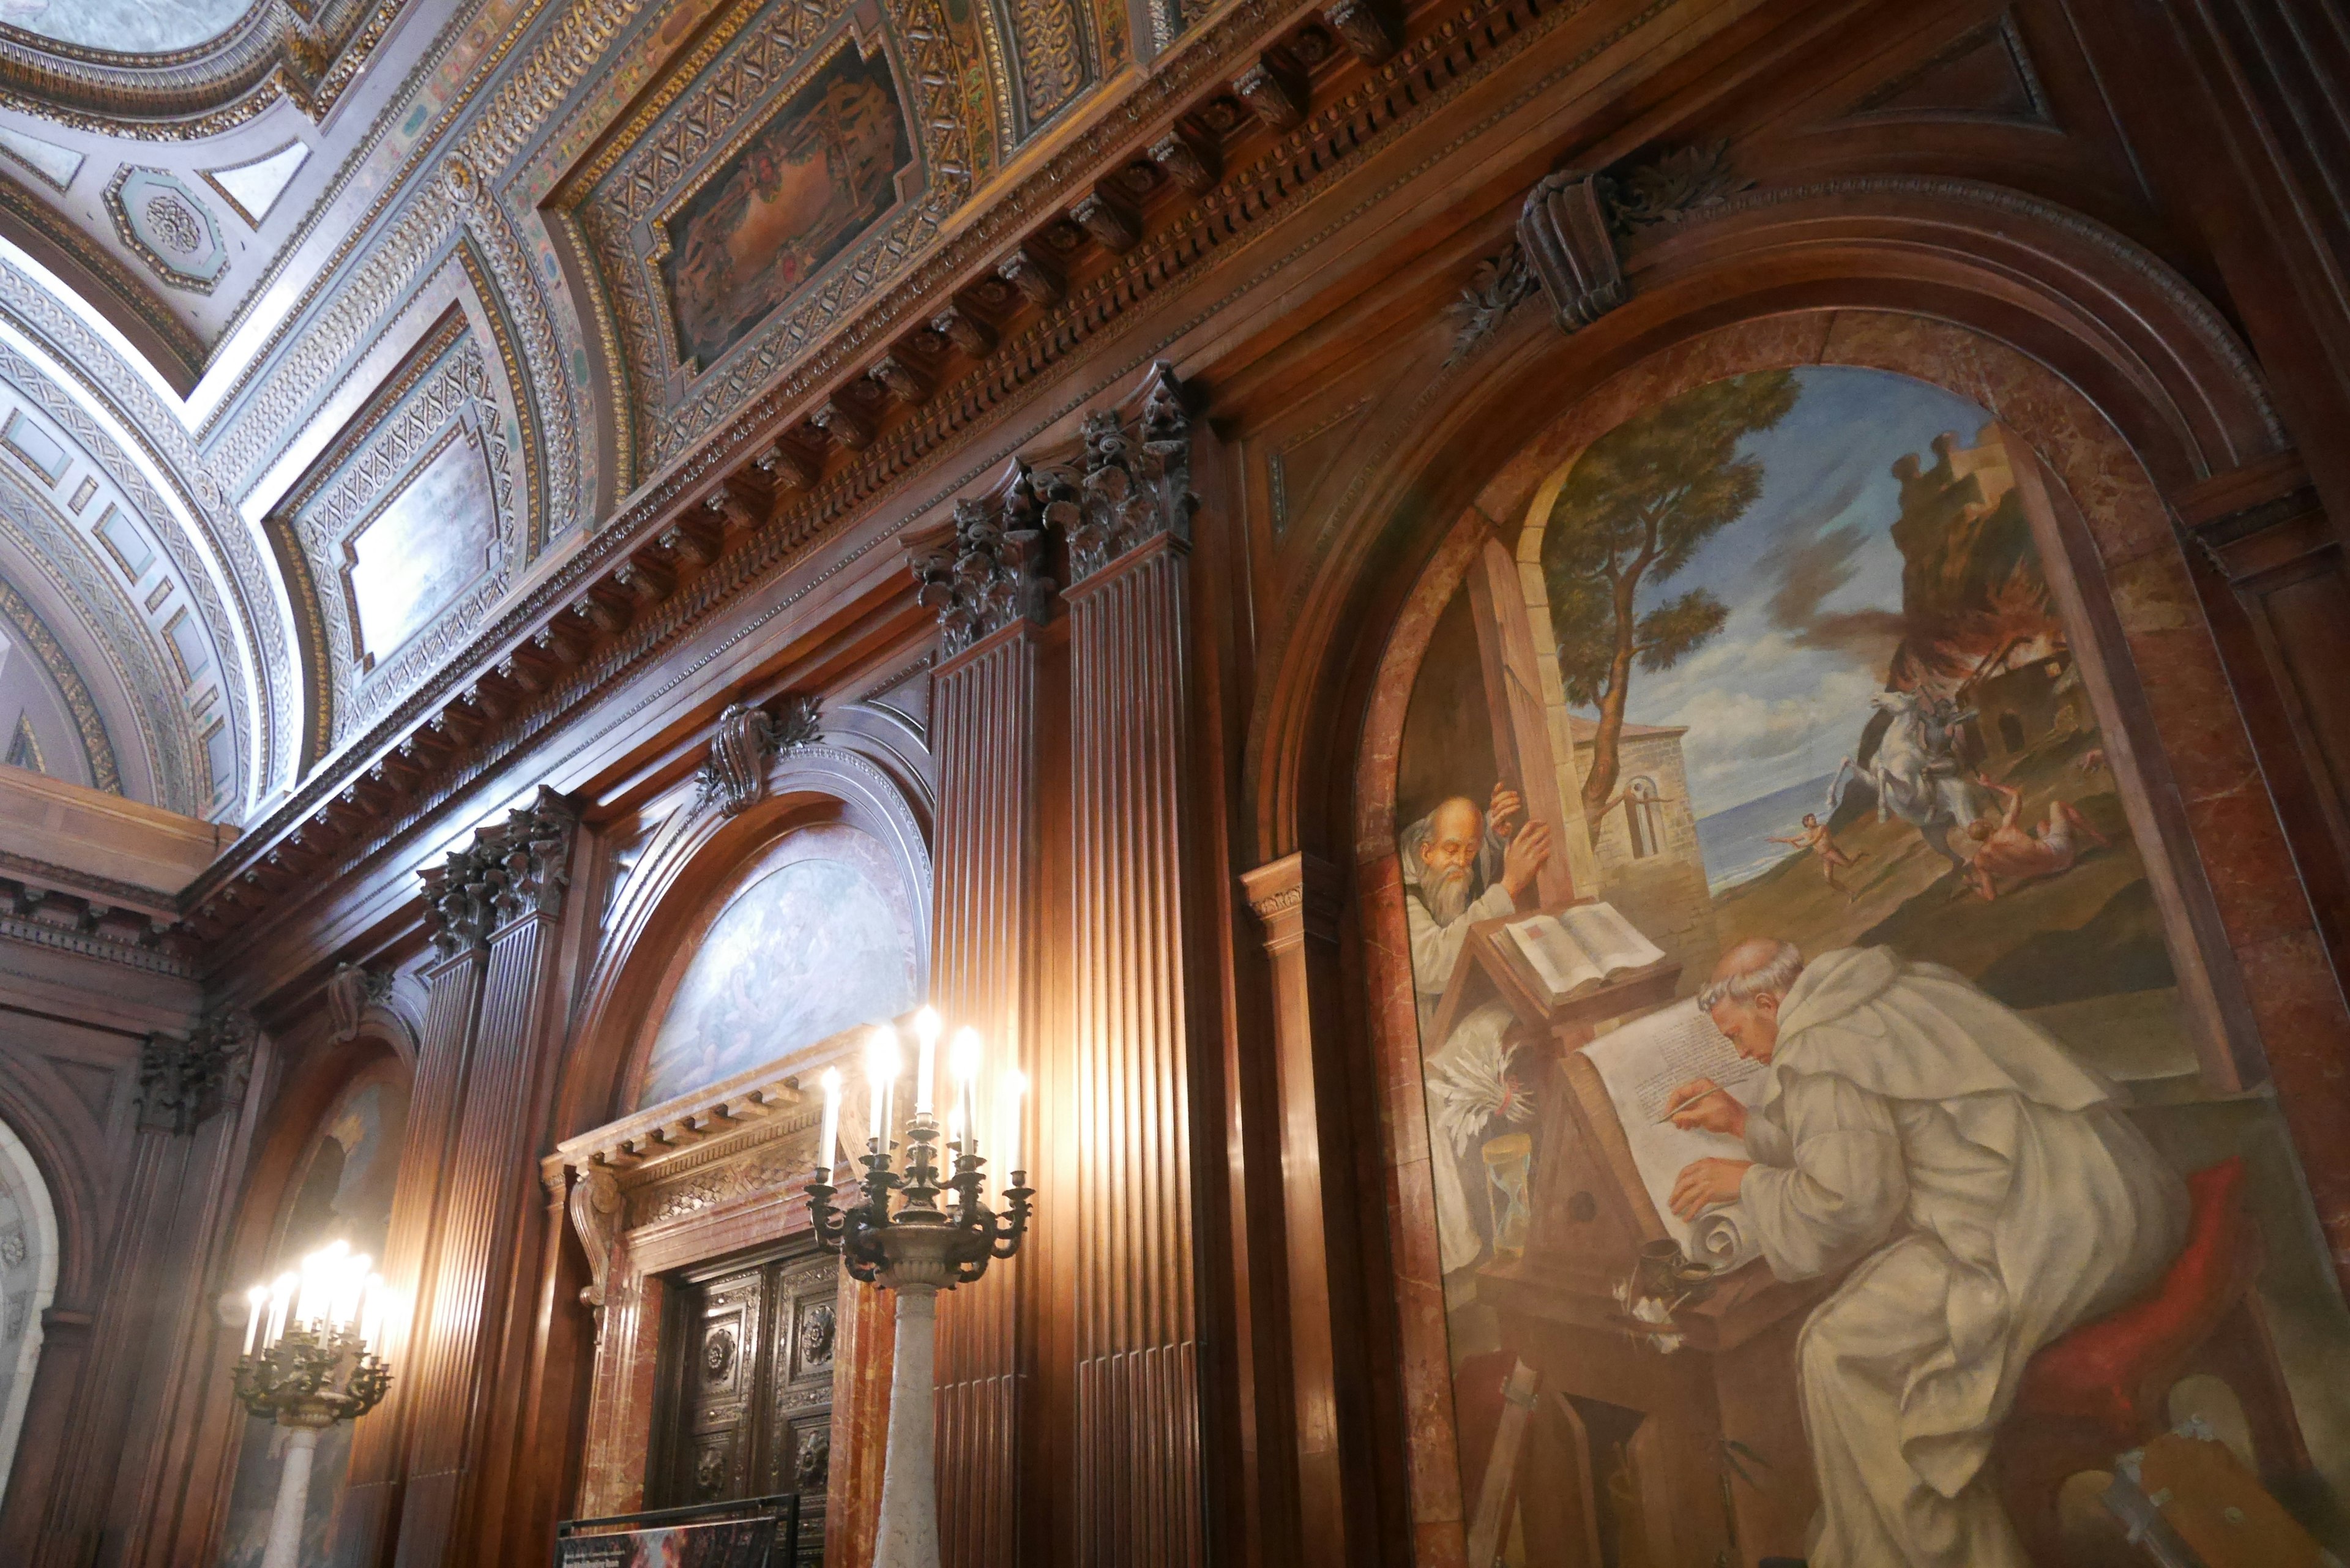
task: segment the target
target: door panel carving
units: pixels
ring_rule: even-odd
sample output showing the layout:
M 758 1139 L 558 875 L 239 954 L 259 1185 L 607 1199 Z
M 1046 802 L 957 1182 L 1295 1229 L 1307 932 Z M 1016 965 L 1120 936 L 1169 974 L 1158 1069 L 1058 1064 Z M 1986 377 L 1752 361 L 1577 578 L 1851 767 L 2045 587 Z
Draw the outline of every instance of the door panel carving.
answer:
M 679 1328 L 662 1378 L 666 1464 L 663 1492 L 648 1506 L 667 1506 L 797 1491 L 802 1494 L 801 1568 L 816 1568 L 823 1556 L 825 1490 L 829 1471 L 837 1264 L 829 1255 L 796 1253 L 694 1271 L 677 1282 Z

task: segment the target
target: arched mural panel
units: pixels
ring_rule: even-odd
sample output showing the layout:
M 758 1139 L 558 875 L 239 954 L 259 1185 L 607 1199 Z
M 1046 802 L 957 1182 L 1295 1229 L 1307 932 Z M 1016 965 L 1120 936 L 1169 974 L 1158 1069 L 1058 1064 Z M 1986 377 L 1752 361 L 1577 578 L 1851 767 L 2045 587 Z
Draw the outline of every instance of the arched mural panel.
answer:
M 747 867 L 718 905 L 670 986 L 630 1101 L 638 1111 L 773 1061 L 857 1024 L 886 1022 L 918 1004 L 918 929 L 902 873 L 891 853 L 874 836 L 846 823 L 818 823 L 790 829 Z
M 2058 1487 L 2188 1414 L 2204 1416 L 2307 1526 L 2339 1549 L 2350 1418 L 2330 1376 L 2350 1329 L 2275 1103 L 2237 1092 L 2260 1068 L 2198 940 L 2197 890 L 2166 836 L 2172 778 L 2158 761 L 2125 630 L 2073 567 L 2141 525 L 2132 483 L 2066 494 L 2064 477 L 2113 472 L 2100 431 L 2059 426 L 2083 451 L 2049 451 L 2051 395 L 2015 373 L 1999 387 L 2024 437 L 1958 392 L 1880 368 L 1837 365 L 1829 333 L 1797 364 L 1750 352 L 1757 329 L 1617 380 L 1517 493 L 1532 502 L 1492 529 L 1465 519 L 1419 579 L 1375 694 L 1361 804 L 1393 836 L 1363 840 L 1366 933 L 1399 960 L 1371 966 L 1399 1127 L 1403 1267 L 1438 1276 L 1461 1524 L 1472 1557 L 1711 1563 L 1723 1551 L 1842 1561 L 2026 1561 L 2114 1534 L 2092 1486 L 2059 1512 Z M 1995 1331 L 1854 1348 L 1879 1299 L 1923 1246 L 1961 1275 L 1920 1128 L 1965 1096 L 1893 1093 L 1880 1172 L 1901 1194 L 1874 1206 L 1860 1174 L 1823 1179 L 1802 1116 L 1806 1049 L 1741 1051 L 1695 1003 L 1721 962 L 1752 964 L 1756 940 L 1792 944 L 1811 979 L 1775 977 L 1796 1041 L 1842 979 L 1882 970 L 1888 987 L 1943 985 L 1985 1032 L 2020 1043 L 2006 1087 L 1970 1087 L 2109 1144 L 2116 1204 L 2091 1216 L 2086 1178 L 2024 1197 L 2039 1127 L 1972 1145 L 2004 1185 L 1981 1237 L 1997 1256 Z M 2082 1335 L 2127 1336 L 2200 1287 L 2218 1325 L 2186 1347 L 2121 1345 L 2147 1366 L 2146 1430 L 2084 1437 L 2055 1391 Z M 1974 1407 L 1932 1435 L 1900 1403 L 1912 1372 L 1968 1386 Z M 1973 1287 L 1902 1278 L 1923 1293 L 1883 1320 L 1982 1327 L 1939 1309 Z M 1829 1239 L 1771 1192 L 1804 1183 L 1839 1210 Z M 1836 1380 L 1870 1355 L 1894 1370 L 1884 1410 Z M 1674 1091 L 1709 1075 L 1728 1090 L 1674 1126 Z M 2083 1086 L 2075 1096 L 2022 1086 L 2023 1057 Z M 1596 898 L 1625 918 L 1615 954 L 1586 917 Z M 1855 323 L 1862 362 L 1890 323 Z M 2228 1364 L 2224 1377 L 2179 1376 L 2198 1356 Z M 1914 1077 L 1931 1051 L 1889 1053 Z

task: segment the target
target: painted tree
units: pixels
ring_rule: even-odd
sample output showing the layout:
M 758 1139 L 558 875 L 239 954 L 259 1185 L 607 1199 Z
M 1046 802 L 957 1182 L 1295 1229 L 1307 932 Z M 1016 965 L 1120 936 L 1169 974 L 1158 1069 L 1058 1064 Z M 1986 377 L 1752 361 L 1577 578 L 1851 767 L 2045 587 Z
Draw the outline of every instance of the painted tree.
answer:
M 1554 504 L 1541 551 L 1563 680 L 1570 701 L 1597 708 L 1598 727 L 1582 794 L 1585 810 L 1595 821 L 1612 800 L 1620 770 L 1620 743 L 1633 670 L 1666 670 L 1717 633 L 1727 619 L 1727 607 L 1701 587 L 1640 607 L 1644 588 L 1651 596 L 1687 565 L 1704 542 L 1746 512 L 1760 495 L 1763 478 L 1761 462 L 1737 455 L 1742 439 L 1777 425 L 1795 405 L 1800 389 L 1790 371 L 1747 374 L 1699 388 L 1639 413 L 1597 440 L 1577 459 Z

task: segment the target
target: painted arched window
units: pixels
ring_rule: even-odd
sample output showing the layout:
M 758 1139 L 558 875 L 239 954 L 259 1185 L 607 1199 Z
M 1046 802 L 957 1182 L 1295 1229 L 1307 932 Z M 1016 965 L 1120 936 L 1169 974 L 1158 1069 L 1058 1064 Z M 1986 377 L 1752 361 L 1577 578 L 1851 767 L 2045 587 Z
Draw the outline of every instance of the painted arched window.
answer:
M 55 1292 L 59 1251 L 57 1221 L 47 1189 L 24 1141 L 4 1122 L 0 1122 L 0 1496 L 5 1494 L 41 1348 L 41 1318 Z
M 857 827 L 836 823 L 802 827 L 784 836 L 741 877 L 717 909 L 671 991 L 637 1086 L 633 1108 L 643 1109 L 759 1066 L 857 1024 L 884 1022 L 918 1002 L 917 927 L 903 873 L 880 842 Z
M 1633 857 L 1637 858 L 1652 856 L 1659 852 L 1663 844 L 1664 822 L 1661 797 L 1654 778 L 1643 775 L 1633 778 L 1627 786 L 1626 811 Z

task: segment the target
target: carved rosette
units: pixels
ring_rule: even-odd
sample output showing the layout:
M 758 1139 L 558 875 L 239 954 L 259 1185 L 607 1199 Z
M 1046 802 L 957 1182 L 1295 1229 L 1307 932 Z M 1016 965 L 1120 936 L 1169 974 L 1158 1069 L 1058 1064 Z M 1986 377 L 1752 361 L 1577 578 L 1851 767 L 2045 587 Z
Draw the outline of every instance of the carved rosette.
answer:
M 820 738 L 820 698 L 795 695 L 786 697 L 780 716 L 744 703 L 731 704 L 721 715 L 714 730 L 710 753 L 698 776 L 696 807 L 715 802 L 722 815 L 733 817 L 765 797 L 767 766 L 776 752 L 811 743 Z
M 1041 624 L 1047 618 L 1055 584 L 1045 573 L 1045 509 L 1068 488 L 1055 475 L 1039 473 L 1023 465 L 999 512 L 981 501 L 959 501 L 954 509 L 954 536 L 951 545 L 924 555 L 912 563 L 920 603 L 938 614 L 943 653 L 950 658 L 1020 618 Z
M 524 914 L 559 916 L 567 878 L 567 857 L 577 818 L 556 793 L 543 785 L 532 804 L 510 811 L 504 823 L 477 830 L 473 845 L 450 853 L 443 865 L 421 871 L 431 938 L 443 959 L 484 945 L 494 929 Z
M 182 1136 L 191 1133 L 205 1118 L 234 1103 L 241 1096 L 249 1070 L 256 1027 L 248 1015 L 232 1011 L 205 1018 L 185 1037 L 160 1033 L 150 1035 L 141 1049 L 137 1100 L 138 1125 L 143 1129 Z
M 1064 530 L 1067 540 L 1072 581 L 1082 581 L 1144 541 L 1164 535 L 1188 547 L 1197 500 L 1189 484 L 1191 425 L 1172 369 L 1161 362 L 1149 372 L 1138 421 L 1130 432 L 1114 411 L 1097 411 L 1085 420 L 1082 466 L 1076 496 L 1048 504 L 1045 519 Z

